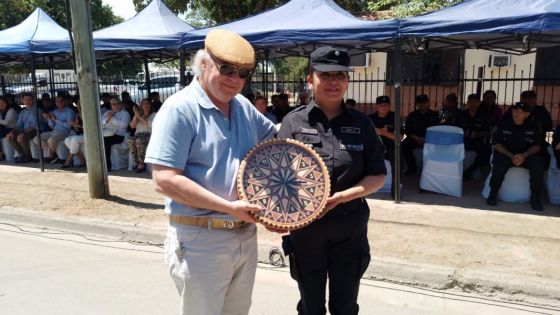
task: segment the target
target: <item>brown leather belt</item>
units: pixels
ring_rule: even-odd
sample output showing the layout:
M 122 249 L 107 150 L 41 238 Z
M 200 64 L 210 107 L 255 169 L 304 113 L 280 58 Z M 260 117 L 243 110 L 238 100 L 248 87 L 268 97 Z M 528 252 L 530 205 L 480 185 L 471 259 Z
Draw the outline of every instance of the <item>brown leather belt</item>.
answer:
M 180 224 L 200 227 L 210 229 L 218 229 L 231 230 L 238 229 L 246 227 L 248 223 L 241 221 L 224 220 L 222 219 L 203 217 L 197 217 L 181 216 L 169 215 L 170 222 Z

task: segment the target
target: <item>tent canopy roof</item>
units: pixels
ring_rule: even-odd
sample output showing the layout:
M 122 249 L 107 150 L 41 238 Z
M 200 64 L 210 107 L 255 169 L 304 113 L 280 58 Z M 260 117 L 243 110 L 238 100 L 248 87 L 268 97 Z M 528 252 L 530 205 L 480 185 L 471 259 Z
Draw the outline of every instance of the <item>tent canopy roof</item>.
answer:
M 160 0 L 154 0 L 140 12 L 128 20 L 119 24 L 111 26 L 93 33 L 95 48 L 96 52 L 101 52 L 101 57 L 117 54 L 131 54 L 155 50 L 163 50 L 164 55 L 172 55 L 176 57 L 178 48 L 182 34 L 195 29 L 193 27 L 179 18 Z M 160 51 L 154 52 L 150 55 L 157 56 L 163 54 Z
M 261 13 L 228 23 L 208 28 L 192 31 L 184 35 L 180 45 L 187 49 L 196 49 L 204 47 L 204 37 L 211 30 L 217 28 L 227 29 L 238 33 L 247 39 L 259 51 L 269 51 L 270 56 L 285 55 L 306 55 L 318 45 L 326 44 L 344 46 L 355 52 L 377 49 L 381 50 L 390 47 L 395 36 L 398 22 L 394 20 L 382 21 L 367 21 L 356 18 L 344 10 L 331 0 L 293 0 L 283 5 Z
M 560 0 L 514 0 L 467 0 L 461 3 L 437 11 L 403 20 L 400 25 L 400 35 L 404 37 L 421 37 L 428 39 L 432 48 L 475 48 L 498 49 L 513 49 L 520 48 L 520 52 L 526 52 L 536 47 L 560 46 Z
M 0 63 L 20 62 L 24 62 L 32 55 L 47 55 L 64 54 L 67 58 L 71 49 L 69 38 L 68 31 L 60 26 L 41 9 L 37 7 L 26 19 L 16 26 L 0 31 Z

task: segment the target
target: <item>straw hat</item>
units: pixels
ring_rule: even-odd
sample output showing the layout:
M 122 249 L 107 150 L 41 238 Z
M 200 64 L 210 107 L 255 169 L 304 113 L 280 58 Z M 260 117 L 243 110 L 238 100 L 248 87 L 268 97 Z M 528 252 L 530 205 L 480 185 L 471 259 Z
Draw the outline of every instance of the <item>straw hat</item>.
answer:
M 226 63 L 240 67 L 249 69 L 253 69 L 255 65 L 255 55 L 254 50 L 250 43 L 238 34 L 224 29 L 216 29 L 211 31 L 206 35 L 205 42 L 205 49 L 214 56 L 220 60 Z

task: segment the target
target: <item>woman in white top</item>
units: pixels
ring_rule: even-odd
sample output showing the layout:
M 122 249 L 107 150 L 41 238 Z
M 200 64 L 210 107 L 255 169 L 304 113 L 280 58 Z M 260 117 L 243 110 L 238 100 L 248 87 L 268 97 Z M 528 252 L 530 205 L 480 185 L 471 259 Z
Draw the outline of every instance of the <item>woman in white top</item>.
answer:
M 106 111 L 103 115 L 101 120 L 104 136 L 104 143 L 106 163 L 108 172 L 112 170 L 112 166 L 110 157 L 112 145 L 119 144 L 123 142 L 127 133 L 127 128 L 131 120 L 130 115 L 123 107 L 122 103 L 118 97 L 113 97 L 110 102 L 111 106 L 111 110 Z
M 0 139 L 4 138 L 16 125 L 17 120 L 18 116 L 18 112 L 14 109 L 10 107 L 7 99 L 3 97 L 0 97 Z M 4 160 L 5 156 L 1 149 L 3 148 L 0 145 L 0 160 Z
M 130 124 L 131 128 L 136 129 L 135 135 L 129 139 L 129 148 L 134 160 L 134 169 L 136 173 L 144 172 L 146 166 L 144 160 L 151 133 L 152 122 L 154 121 L 155 113 L 151 100 L 146 98 L 141 101 L 140 108 L 138 106 L 134 106 L 134 116 Z

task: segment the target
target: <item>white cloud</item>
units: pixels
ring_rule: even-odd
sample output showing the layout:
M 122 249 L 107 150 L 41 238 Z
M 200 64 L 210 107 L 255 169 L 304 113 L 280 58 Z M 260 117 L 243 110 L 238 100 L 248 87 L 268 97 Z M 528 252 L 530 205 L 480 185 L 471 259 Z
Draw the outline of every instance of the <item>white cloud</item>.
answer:
M 120 16 L 127 20 L 137 14 L 136 13 L 132 0 L 102 0 L 102 1 L 104 5 L 108 5 L 113 8 L 113 13 L 118 16 Z

